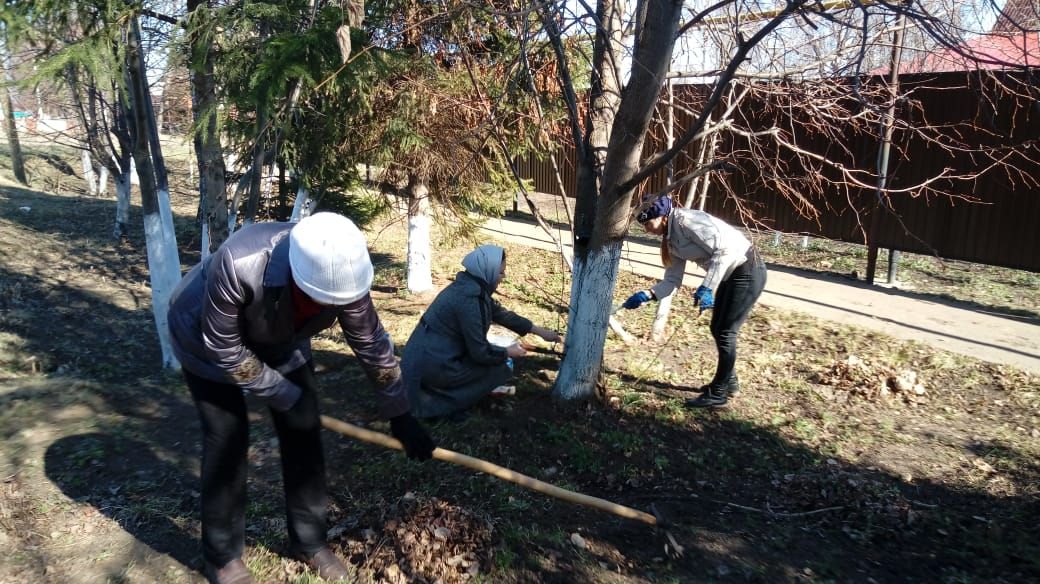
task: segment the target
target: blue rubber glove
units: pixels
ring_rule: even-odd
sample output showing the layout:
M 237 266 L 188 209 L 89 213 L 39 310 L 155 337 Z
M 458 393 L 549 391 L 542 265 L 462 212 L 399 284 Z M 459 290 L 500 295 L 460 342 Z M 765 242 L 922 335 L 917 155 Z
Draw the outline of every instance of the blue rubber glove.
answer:
M 652 299 L 648 291 L 642 290 L 629 297 L 622 305 L 622 307 L 629 310 L 638 308 Z
M 714 297 L 711 289 L 702 285 L 697 288 L 694 294 L 694 305 L 699 306 L 701 312 L 713 308 L 714 304 Z

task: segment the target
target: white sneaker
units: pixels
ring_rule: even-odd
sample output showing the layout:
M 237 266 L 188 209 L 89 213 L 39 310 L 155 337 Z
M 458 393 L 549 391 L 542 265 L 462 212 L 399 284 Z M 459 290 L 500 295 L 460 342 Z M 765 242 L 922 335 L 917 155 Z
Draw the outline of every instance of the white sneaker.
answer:
M 490 395 L 497 397 L 511 396 L 515 395 L 516 391 L 516 387 L 511 385 L 503 385 L 495 388 L 491 390 Z

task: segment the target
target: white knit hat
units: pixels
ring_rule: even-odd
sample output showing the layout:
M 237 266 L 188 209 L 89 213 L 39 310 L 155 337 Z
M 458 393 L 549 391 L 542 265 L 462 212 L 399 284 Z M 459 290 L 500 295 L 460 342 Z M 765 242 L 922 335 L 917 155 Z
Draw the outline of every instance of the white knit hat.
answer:
M 329 305 L 346 305 L 361 298 L 369 291 L 373 278 L 373 269 L 364 236 L 351 220 L 335 213 L 321 212 L 305 218 L 291 229 L 289 245 L 289 260 L 294 282 L 305 294 L 318 303 Z

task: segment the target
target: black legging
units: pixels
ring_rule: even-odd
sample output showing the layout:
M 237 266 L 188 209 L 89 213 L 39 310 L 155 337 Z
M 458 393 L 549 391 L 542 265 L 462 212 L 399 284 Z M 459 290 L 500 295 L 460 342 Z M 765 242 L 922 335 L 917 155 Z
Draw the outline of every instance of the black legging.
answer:
M 246 497 L 247 454 L 249 442 L 249 427 L 244 396 L 241 388 L 204 379 L 184 371 L 184 376 L 199 412 L 203 433 L 203 451 L 201 471 L 201 507 L 203 555 L 212 565 L 221 566 L 243 554 L 245 540 L 244 533 Z M 310 555 L 321 549 L 326 541 L 327 492 L 318 407 L 313 376 L 308 364 L 285 375 L 303 390 L 296 406 L 286 412 L 271 411 L 279 442 L 290 545 L 293 551 Z
M 748 252 L 746 261 L 735 269 L 729 277 L 720 284 L 716 292 L 710 330 L 715 340 L 718 352 L 718 361 L 715 375 L 710 385 L 717 388 L 724 388 L 734 375 L 734 369 L 737 352 L 737 338 L 739 330 L 747 318 L 753 306 L 763 291 L 767 277 L 765 265 L 752 247 Z

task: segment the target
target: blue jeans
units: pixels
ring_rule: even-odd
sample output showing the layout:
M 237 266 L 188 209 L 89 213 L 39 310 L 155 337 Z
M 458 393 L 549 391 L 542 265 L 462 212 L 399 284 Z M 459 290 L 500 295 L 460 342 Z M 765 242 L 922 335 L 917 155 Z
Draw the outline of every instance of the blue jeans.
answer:
M 710 329 L 718 350 L 718 361 L 715 375 L 710 385 L 715 388 L 724 388 L 734 376 L 734 369 L 737 352 L 737 336 L 740 329 L 763 290 L 767 279 L 766 267 L 752 247 L 748 252 L 745 263 L 737 267 L 729 277 L 720 284 L 716 292 Z

